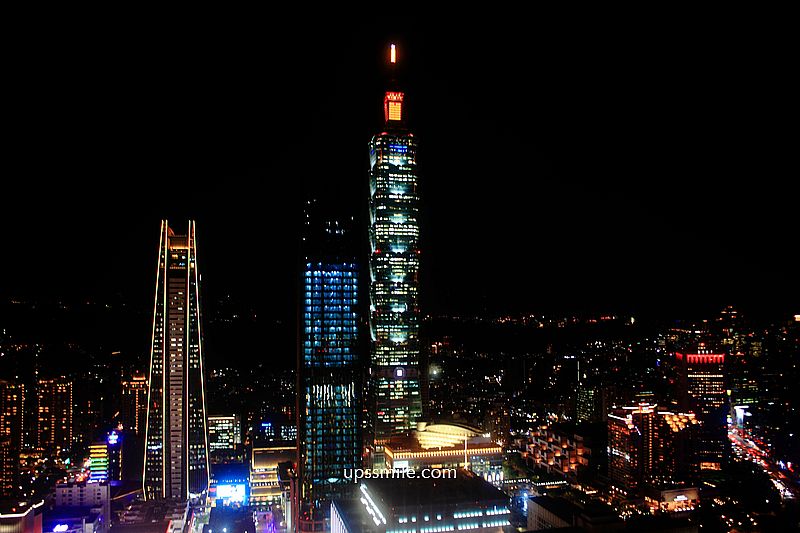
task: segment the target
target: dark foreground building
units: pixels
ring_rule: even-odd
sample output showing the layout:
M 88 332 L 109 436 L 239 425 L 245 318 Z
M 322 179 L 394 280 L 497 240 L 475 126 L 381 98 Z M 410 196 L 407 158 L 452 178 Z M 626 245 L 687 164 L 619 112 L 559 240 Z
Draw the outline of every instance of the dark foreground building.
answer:
M 392 479 L 365 479 L 352 488 L 353 494 L 350 499 L 334 500 L 331 511 L 331 533 L 396 533 L 413 531 L 428 533 L 452 531 L 467 531 L 483 533 L 505 531 L 510 525 L 509 497 L 478 476 L 458 469 L 456 477 L 449 479 L 398 478 Z

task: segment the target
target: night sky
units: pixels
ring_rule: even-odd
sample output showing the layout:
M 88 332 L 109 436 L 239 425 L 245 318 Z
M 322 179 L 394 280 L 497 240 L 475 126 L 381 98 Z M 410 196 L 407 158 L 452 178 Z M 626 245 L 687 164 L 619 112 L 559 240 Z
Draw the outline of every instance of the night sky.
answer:
M 6 166 L 0 212 L 3 241 L 0 294 L 42 297 L 122 297 L 136 305 L 151 306 L 160 219 L 198 218 L 199 258 L 207 299 L 230 293 L 275 319 L 290 319 L 295 311 L 296 254 L 303 200 L 310 195 L 341 204 L 344 210 L 363 217 L 367 203 L 368 139 L 381 128 L 386 46 L 397 42 L 411 125 L 419 139 L 422 195 L 422 303 L 425 313 L 615 310 L 682 316 L 712 312 L 731 302 L 762 314 L 800 312 L 797 254 L 798 211 L 795 66 L 788 35 L 772 21 L 696 13 L 689 17 L 642 16 L 635 25 L 614 16 L 532 14 L 517 24 L 477 17 L 422 27 L 389 17 L 352 28 L 334 23 L 215 22 L 35 31 L 16 47 L 5 73 Z

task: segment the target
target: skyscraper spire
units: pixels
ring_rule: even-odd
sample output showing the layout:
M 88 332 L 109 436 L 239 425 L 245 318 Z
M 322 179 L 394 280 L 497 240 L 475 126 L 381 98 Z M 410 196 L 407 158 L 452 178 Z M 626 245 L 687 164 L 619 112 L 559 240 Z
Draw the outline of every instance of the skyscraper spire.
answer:
M 403 106 L 404 94 L 399 88 L 397 78 L 397 50 L 396 45 L 392 43 L 389 50 L 389 66 L 390 74 L 389 81 L 384 98 L 384 118 L 386 128 L 396 128 L 404 126 Z

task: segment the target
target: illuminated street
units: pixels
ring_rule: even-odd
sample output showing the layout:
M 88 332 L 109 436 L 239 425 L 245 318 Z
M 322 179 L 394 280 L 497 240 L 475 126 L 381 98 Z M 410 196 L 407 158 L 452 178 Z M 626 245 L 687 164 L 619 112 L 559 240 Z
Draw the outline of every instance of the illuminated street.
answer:
M 773 460 L 761 440 L 745 429 L 732 426 L 729 430 L 729 436 L 735 456 L 743 460 L 748 460 L 760 466 L 767 473 L 784 500 L 796 499 L 799 492 L 796 485 L 781 469 Z

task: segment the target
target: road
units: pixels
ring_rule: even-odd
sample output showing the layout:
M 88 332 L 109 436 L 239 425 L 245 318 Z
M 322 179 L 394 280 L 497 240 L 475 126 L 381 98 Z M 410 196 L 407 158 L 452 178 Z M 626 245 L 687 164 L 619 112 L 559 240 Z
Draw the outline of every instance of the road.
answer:
M 745 429 L 732 426 L 729 429 L 728 435 L 733 447 L 733 452 L 738 458 L 751 461 L 758 465 L 767 473 L 784 500 L 791 500 L 800 496 L 800 489 L 794 481 L 786 475 L 773 459 L 768 449 L 760 439 Z

